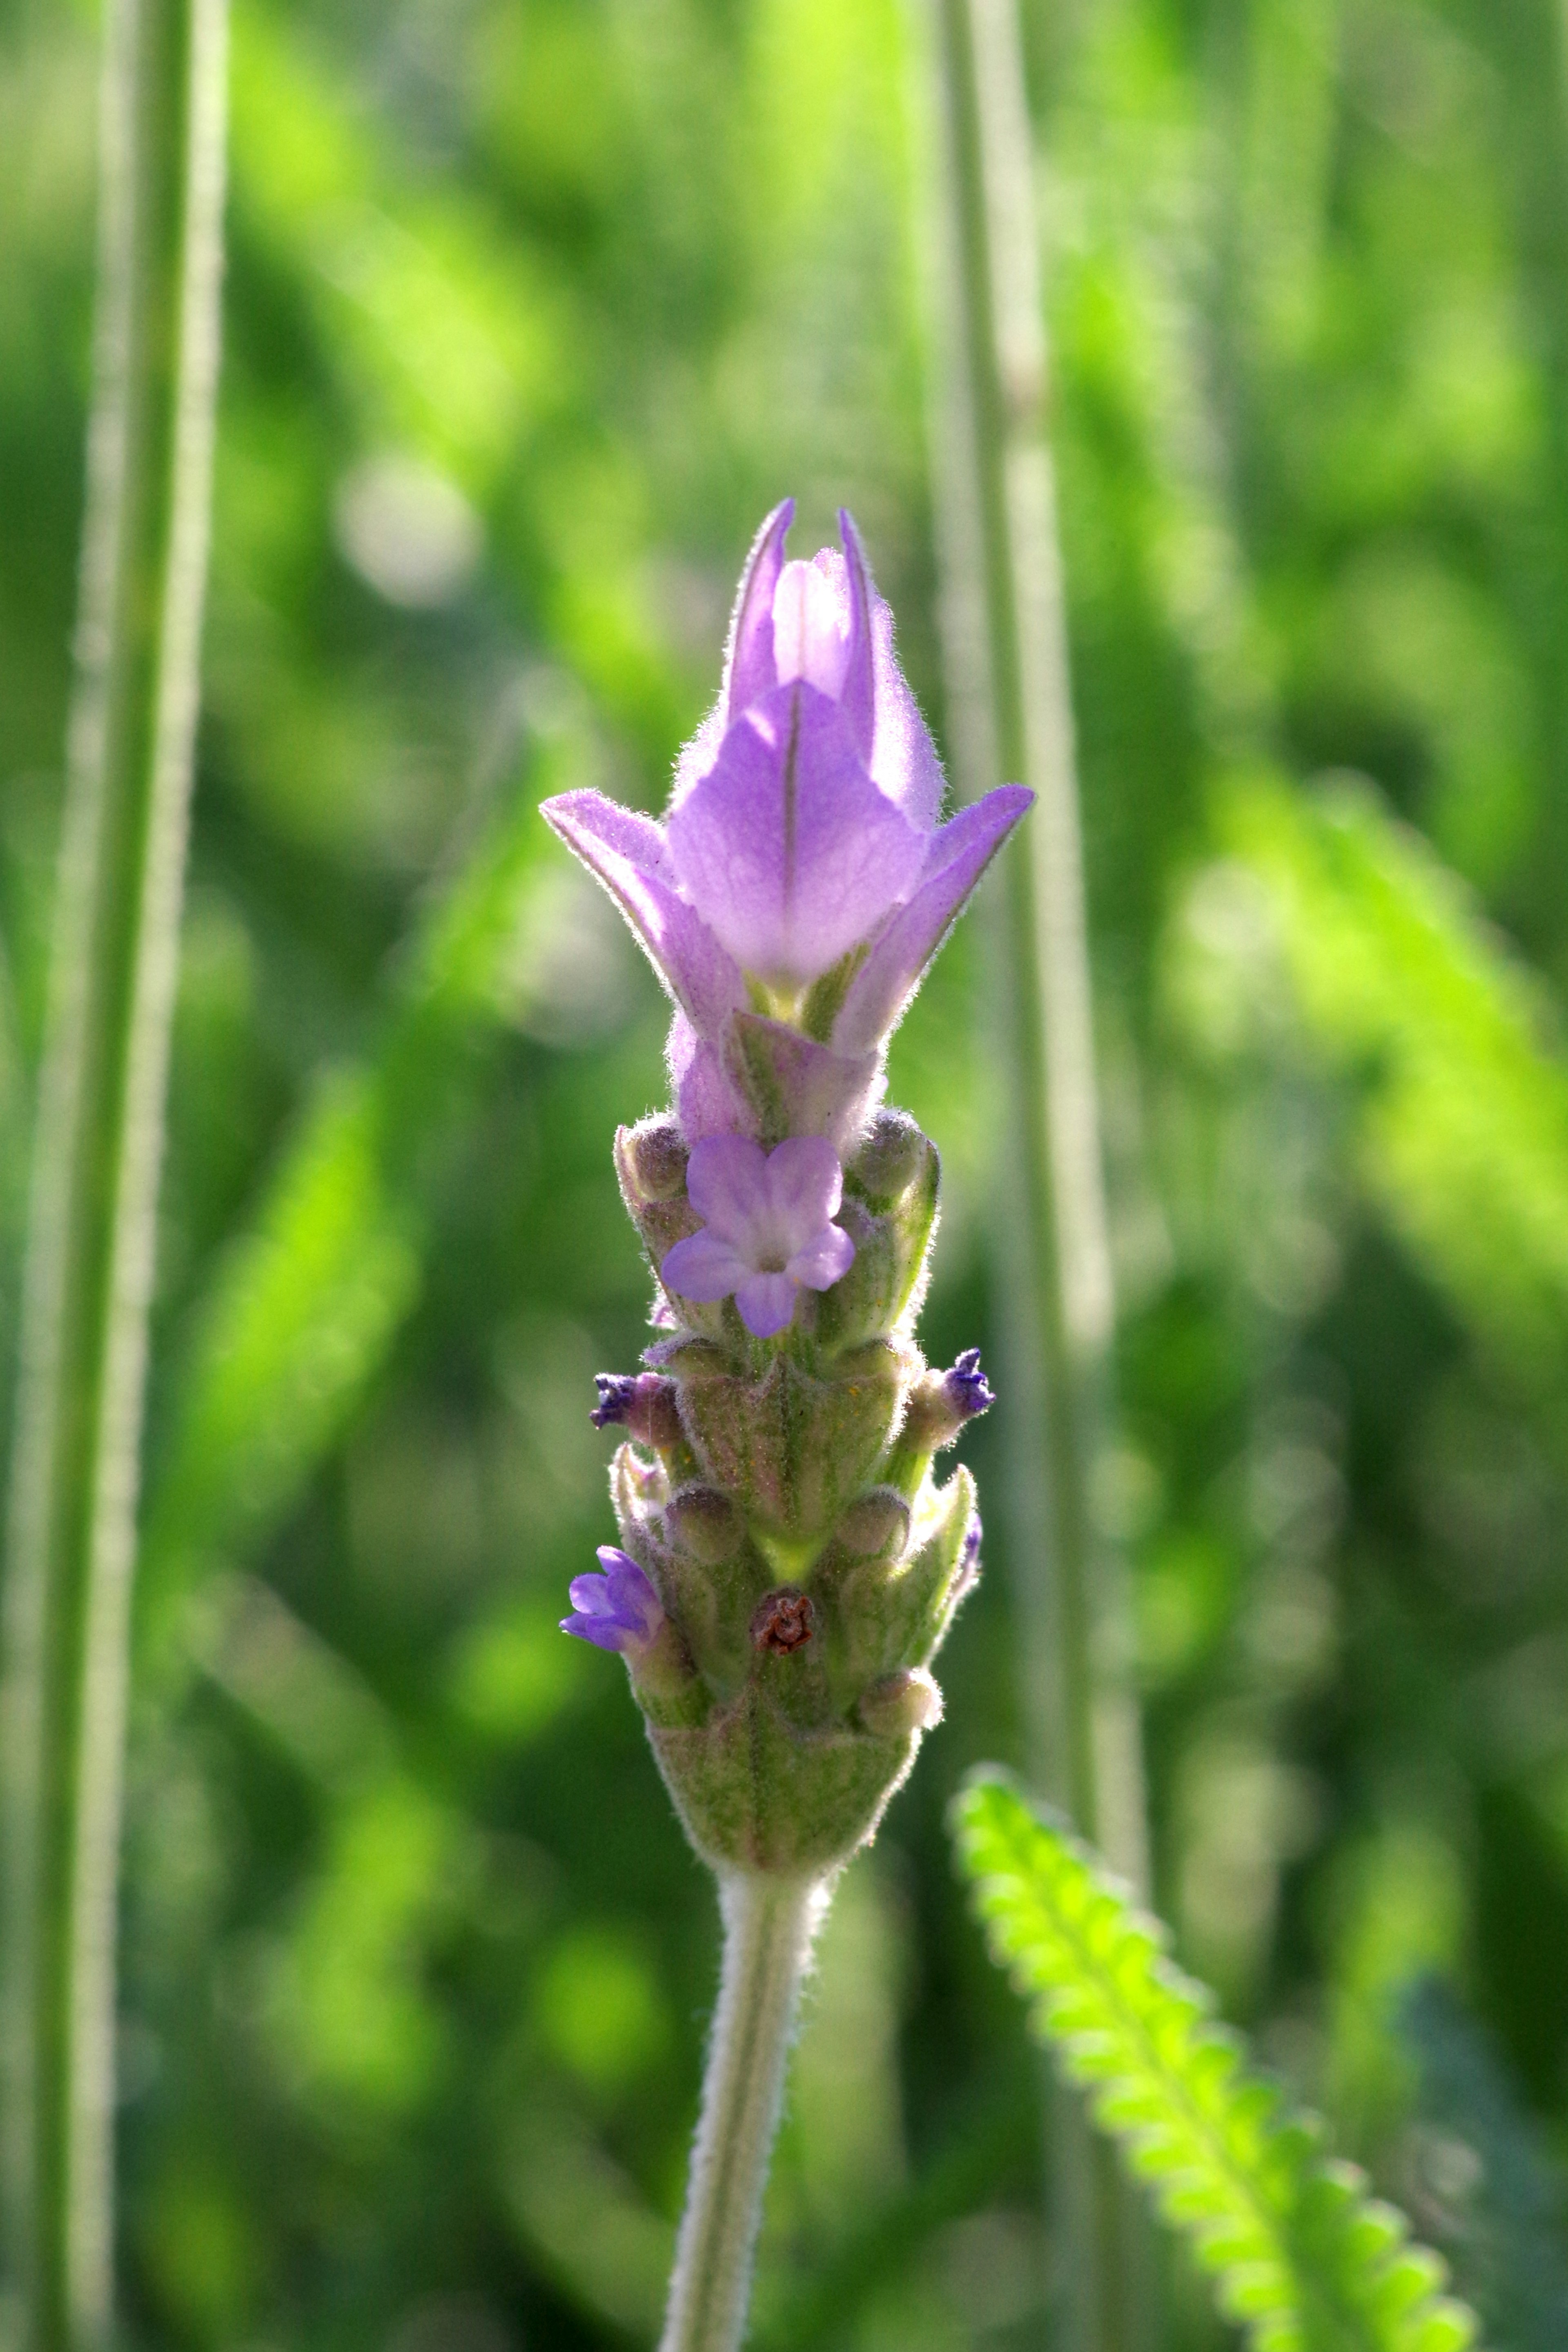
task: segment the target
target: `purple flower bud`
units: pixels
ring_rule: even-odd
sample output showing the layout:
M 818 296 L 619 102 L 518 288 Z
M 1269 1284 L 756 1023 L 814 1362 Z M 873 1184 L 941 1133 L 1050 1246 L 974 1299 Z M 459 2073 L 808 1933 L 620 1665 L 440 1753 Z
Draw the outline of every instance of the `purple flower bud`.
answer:
M 973 1517 L 963 1538 L 958 1567 L 950 1592 L 950 1604 L 953 1609 L 975 1588 L 980 1578 L 980 1555 L 983 1535 L 981 1521 L 977 1514 Z
M 597 1553 L 604 1573 L 587 1573 L 574 1579 L 568 1590 L 574 1613 L 561 1622 L 562 1630 L 604 1649 L 637 1655 L 654 1643 L 665 1622 L 664 1613 L 652 1584 L 637 1563 L 619 1549 L 604 1545 Z
M 589 1416 L 595 1426 L 626 1425 L 634 1439 L 660 1450 L 679 1444 L 681 1433 L 673 1383 L 653 1372 L 636 1375 L 596 1374 L 595 1378 L 600 1399 Z
M 763 983 L 784 1007 L 854 950 L 863 958 L 837 1008 L 826 1045 L 847 1058 L 877 1052 L 994 852 L 1032 800 L 1026 789 L 1005 785 L 940 825 L 942 777 L 932 742 L 894 655 L 891 613 L 874 589 L 853 522 L 840 514 L 842 550 L 823 550 L 807 564 L 783 557 L 794 503 L 786 501 L 765 520 L 742 580 L 719 701 L 679 760 L 671 805 L 662 826 L 590 791 L 569 792 L 544 803 L 546 819 L 615 898 L 677 1004 L 670 1055 L 683 1122 L 690 1135 L 747 1130 L 753 1124 L 727 1072 L 721 1047 L 731 1016 L 748 1003 L 747 976 Z
M 627 1422 L 635 1396 L 638 1376 L 616 1375 L 603 1373 L 595 1376 L 599 1401 L 590 1414 L 591 1423 L 598 1429 Z
M 952 1444 L 970 1419 L 987 1410 L 994 1400 L 980 1367 L 978 1349 L 963 1351 L 953 1367 L 944 1373 L 929 1372 L 910 1394 L 900 1435 L 900 1444 L 914 1455 L 930 1454 Z
M 669 1291 L 697 1302 L 711 1302 L 733 1295 L 745 1328 L 756 1338 L 770 1338 L 791 1323 L 800 1286 L 826 1291 L 845 1274 L 855 1256 L 855 1244 L 832 1220 L 842 1202 L 842 1171 L 837 1154 L 822 1137 L 794 1137 L 766 1154 L 759 1144 L 739 1135 L 710 1136 L 693 1148 L 688 1172 L 688 1197 L 705 1222 L 701 1229 L 668 1250 L 660 1265 L 660 1280 Z
M 944 1391 L 954 1411 L 964 1420 L 979 1415 L 988 1410 L 995 1401 L 980 1365 L 980 1349 L 973 1348 L 962 1352 L 944 1378 Z

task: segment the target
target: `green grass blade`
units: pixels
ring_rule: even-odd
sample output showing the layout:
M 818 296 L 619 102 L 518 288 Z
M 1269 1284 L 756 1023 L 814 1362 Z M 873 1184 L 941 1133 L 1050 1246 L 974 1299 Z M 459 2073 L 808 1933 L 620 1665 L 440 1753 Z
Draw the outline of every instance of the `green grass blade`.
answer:
M 1368 2195 L 1363 2175 L 1326 2155 L 1321 2124 L 1289 2108 L 1278 2089 L 1246 2068 L 1241 2041 L 1214 2019 L 1211 1997 L 1171 1962 L 1164 1928 L 1137 1910 L 1068 1831 L 1032 1809 L 1002 1777 L 989 1772 L 971 1780 L 953 1809 L 956 1842 L 995 1957 L 1033 2005 L 1034 2026 L 1068 2077 L 1085 2091 L 1094 2120 L 1120 2143 L 1130 2171 L 1147 2187 L 1164 2221 L 1185 2235 L 1214 2282 L 1220 2308 L 1245 2329 L 1255 2352 L 1464 2352 L 1476 2339 L 1474 2316 L 1442 2293 L 1446 2272 L 1438 2257 L 1410 2242 L 1403 2216 Z

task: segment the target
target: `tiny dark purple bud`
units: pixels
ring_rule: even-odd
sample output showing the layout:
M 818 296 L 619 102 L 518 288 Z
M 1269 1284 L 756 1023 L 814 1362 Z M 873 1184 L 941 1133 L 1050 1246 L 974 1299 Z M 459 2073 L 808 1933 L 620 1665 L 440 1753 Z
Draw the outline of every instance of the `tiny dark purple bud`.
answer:
M 989 1408 L 994 1400 L 980 1367 L 978 1349 L 966 1349 L 947 1372 L 928 1372 L 911 1393 L 901 1434 L 901 1444 L 913 1454 L 931 1454 L 952 1443 L 969 1421 Z
M 618 1375 L 603 1373 L 594 1376 L 600 1397 L 589 1418 L 597 1428 L 625 1424 L 635 1440 L 657 1449 L 667 1449 L 678 1444 L 681 1435 L 674 1383 L 654 1373 Z
M 976 1515 L 972 1520 L 964 1537 L 958 1567 L 952 1589 L 952 1604 L 954 1608 L 978 1584 L 980 1573 L 980 1555 L 983 1530 L 980 1518 Z
M 978 1347 L 963 1351 L 945 1377 L 944 1389 L 953 1408 L 964 1420 L 986 1412 L 995 1401 L 981 1368 Z
M 599 1401 L 589 1415 L 593 1424 L 598 1428 L 625 1423 L 628 1420 L 637 1387 L 637 1376 L 601 1373 L 595 1376 Z

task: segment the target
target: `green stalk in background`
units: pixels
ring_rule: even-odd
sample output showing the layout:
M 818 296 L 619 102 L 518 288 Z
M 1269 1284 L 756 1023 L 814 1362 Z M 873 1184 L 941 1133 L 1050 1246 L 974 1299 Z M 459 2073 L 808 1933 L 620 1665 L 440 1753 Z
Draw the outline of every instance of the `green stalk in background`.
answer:
M 206 566 L 221 266 L 226 23 L 224 0 L 110 0 L 103 62 L 98 312 L 69 772 L 53 929 L 49 1013 L 37 1131 L 12 1494 L 5 1633 L 7 2240 L 26 2352 L 80 2352 L 107 2339 L 111 2315 L 114 1947 L 130 1595 L 156 1205 L 197 696 L 200 624 Z
M 1048 378 L 1029 131 L 1015 0 L 936 0 L 938 205 L 931 205 L 930 240 L 941 258 L 934 450 L 945 649 L 956 764 L 966 798 L 1003 775 L 1027 782 L 1039 795 L 1034 822 L 1005 859 L 991 973 L 1004 1054 L 1011 1202 L 996 1268 L 1010 1430 L 1009 1534 L 1021 1612 L 1029 1762 L 1079 1828 L 1138 1885 L 1146 1878 L 1141 1740 L 1130 1678 L 1131 1643 L 1120 1561 L 1095 1528 L 1093 1474 L 1110 1431 L 1113 1304 L 1096 1085 L 1082 851 L 1054 476 L 1046 425 Z M 1081 2352 L 1109 2352 L 1139 2340 L 1136 2224 L 1103 2152 L 1066 2112 L 1054 2118 L 1058 2256 Z

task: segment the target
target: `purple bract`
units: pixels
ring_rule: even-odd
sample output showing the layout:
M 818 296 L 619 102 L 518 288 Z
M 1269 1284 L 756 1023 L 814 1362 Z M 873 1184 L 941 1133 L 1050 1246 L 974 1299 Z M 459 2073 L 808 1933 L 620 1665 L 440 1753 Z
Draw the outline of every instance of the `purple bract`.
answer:
M 742 579 L 719 701 L 679 761 L 674 794 L 663 826 L 588 791 L 569 792 L 544 803 L 546 818 L 616 898 L 676 1003 L 669 1056 L 688 1139 L 753 1127 L 725 1060 L 731 1018 L 763 1003 L 773 1018 L 797 1027 L 811 986 L 831 973 L 831 1003 L 813 1029 L 813 1049 L 844 1070 L 878 1054 L 988 861 L 1033 798 L 1022 786 L 1002 786 L 941 825 L 942 775 L 931 740 L 893 653 L 891 612 L 874 589 L 852 521 L 840 514 L 843 551 L 823 549 L 809 563 L 784 560 L 794 501 L 784 501 L 764 522 Z M 804 1118 L 827 1117 L 819 1086 Z
M 850 1236 L 832 1222 L 842 1200 L 842 1171 L 837 1154 L 822 1137 L 790 1138 L 768 1153 L 749 1138 L 726 1134 L 701 1140 L 692 1150 L 687 1174 L 688 1199 L 704 1220 L 703 1229 L 675 1244 L 663 1258 L 659 1278 L 668 1289 L 695 1302 L 713 1302 L 733 1294 L 745 1328 L 756 1338 L 771 1338 L 792 1322 L 799 1287 L 826 1291 L 847 1271 L 856 1253 Z
M 642 1569 L 623 1549 L 605 1545 L 596 1552 L 605 1573 L 587 1573 L 574 1579 L 568 1589 L 574 1613 L 561 1622 L 562 1630 L 609 1651 L 640 1651 L 655 1639 L 665 1619 L 658 1596 Z

